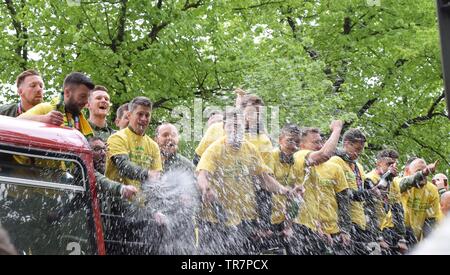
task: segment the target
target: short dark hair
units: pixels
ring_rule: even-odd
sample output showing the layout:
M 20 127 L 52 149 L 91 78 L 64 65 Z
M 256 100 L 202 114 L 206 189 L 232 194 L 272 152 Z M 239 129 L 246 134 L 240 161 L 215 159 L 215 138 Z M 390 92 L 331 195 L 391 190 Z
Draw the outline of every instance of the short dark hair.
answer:
M 224 114 L 224 112 L 220 111 L 215 111 L 211 112 L 208 116 L 208 118 L 209 120 L 212 116 L 219 115 L 223 116 Z
M 263 106 L 265 105 L 264 102 L 261 97 L 258 96 L 253 94 L 247 94 L 243 96 L 241 103 L 241 107 L 242 109 L 248 106 Z
M 399 155 L 397 151 L 392 149 L 386 149 L 379 152 L 378 151 L 377 157 L 377 161 L 380 161 L 385 158 L 389 158 L 398 159 L 399 157 Z
M 300 127 L 296 124 L 292 123 L 289 123 L 284 125 L 280 132 L 280 137 L 286 135 L 296 135 L 300 136 L 301 132 L 301 131 Z
M 98 141 L 98 140 L 103 142 L 105 143 L 100 137 L 96 136 L 92 137 L 89 137 L 87 140 L 89 144 L 94 143 L 92 142 Z
M 152 109 L 152 102 L 146 97 L 142 96 L 138 96 L 131 100 L 128 107 L 129 112 L 131 112 L 137 108 L 137 106 L 141 106 L 148 107 L 151 109 Z
M 129 105 L 129 103 L 125 103 L 123 104 L 117 109 L 116 114 L 116 118 L 118 119 L 122 118 L 123 115 L 125 111 L 128 111 Z
M 362 132 L 361 130 L 355 128 L 351 128 L 344 133 L 343 137 L 343 141 L 356 142 L 362 142 L 362 143 L 366 142 L 366 137 Z
M 73 72 L 66 76 L 66 77 L 64 80 L 64 85 L 63 83 L 64 88 L 71 85 L 84 85 L 90 89 L 90 90 L 94 89 L 95 86 L 91 79 L 85 75 L 79 72 Z
M 89 95 L 89 102 L 91 102 L 94 90 L 95 91 L 103 91 L 107 93 L 108 93 L 108 91 L 106 87 L 99 85 L 94 85 L 96 86 L 92 89 L 90 94 Z
M 31 69 L 28 70 L 24 71 L 17 76 L 16 80 L 16 84 L 17 88 L 19 88 L 26 78 L 26 77 L 34 75 L 39 76 L 41 75 L 35 70 Z
M 320 134 L 320 130 L 318 128 L 312 127 L 303 127 L 301 129 L 299 137 L 300 137 L 300 142 L 303 143 L 306 136 L 311 133 Z
M 242 116 L 242 112 L 239 109 L 235 108 L 227 108 L 225 112 L 223 118 L 224 124 L 225 126 L 225 123 L 228 118 L 232 118 L 240 116 Z
M 407 167 L 415 160 L 419 158 L 415 156 L 414 156 L 409 158 L 408 158 L 405 164 L 405 167 Z
M 96 91 L 96 90 L 108 92 L 107 88 L 105 86 L 99 85 L 95 85 L 95 87 L 91 90 Z

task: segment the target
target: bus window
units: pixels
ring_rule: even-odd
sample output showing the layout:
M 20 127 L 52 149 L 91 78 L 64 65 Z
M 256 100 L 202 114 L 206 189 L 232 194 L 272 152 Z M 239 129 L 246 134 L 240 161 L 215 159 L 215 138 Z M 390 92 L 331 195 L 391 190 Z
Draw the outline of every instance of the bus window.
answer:
M 86 191 L 87 182 L 86 171 L 81 161 L 74 156 L 65 156 L 61 154 L 47 152 L 42 154 L 33 155 L 29 153 L 2 150 L 0 152 L 0 223 L 9 234 L 11 239 L 19 254 L 93 254 L 97 252 L 95 248 L 94 233 L 89 195 Z M 27 158 L 33 160 L 25 164 L 16 162 L 18 156 L 23 159 Z

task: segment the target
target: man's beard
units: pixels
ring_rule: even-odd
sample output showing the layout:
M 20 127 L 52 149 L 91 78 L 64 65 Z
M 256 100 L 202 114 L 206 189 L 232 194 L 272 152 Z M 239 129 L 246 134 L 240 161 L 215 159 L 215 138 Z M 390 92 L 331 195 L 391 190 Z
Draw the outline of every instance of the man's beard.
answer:
M 166 145 L 161 148 L 166 150 L 161 150 L 161 155 L 167 159 L 168 159 L 175 156 L 177 151 L 177 145 L 168 143 L 170 144 L 168 144 Z M 167 149 L 176 149 L 174 150 L 170 150 L 170 151 Z
M 80 115 L 81 111 L 79 107 L 76 105 L 72 103 L 68 103 L 67 105 L 66 103 L 66 110 L 73 115 L 76 116 Z
M 94 161 L 94 166 L 95 170 L 102 174 L 105 174 L 106 164 L 104 161 Z
M 227 143 L 232 147 L 238 149 L 240 148 L 243 142 L 243 137 L 241 136 L 227 136 Z

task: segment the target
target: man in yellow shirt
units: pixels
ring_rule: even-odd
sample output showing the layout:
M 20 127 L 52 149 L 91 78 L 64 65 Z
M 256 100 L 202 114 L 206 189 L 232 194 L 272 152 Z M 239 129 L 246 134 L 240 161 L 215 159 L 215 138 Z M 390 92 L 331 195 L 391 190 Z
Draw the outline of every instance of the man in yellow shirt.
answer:
M 348 211 L 348 185 L 342 169 L 338 166 L 327 161 L 336 148 L 342 126 L 342 122 L 338 121 L 334 121 L 330 127 L 333 131 L 332 135 L 324 146 L 319 128 L 303 128 L 300 137 L 300 149 L 308 153 L 306 160 L 312 167 L 317 175 L 317 183 L 316 188 L 310 189 L 317 192 L 316 196 L 319 201 L 317 211 L 316 223 L 319 227 L 310 235 L 316 238 L 311 240 L 310 243 L 315 243 L 316 253 L 323 254 L 328 252 L 327 247 L 337 254 L 342 245 L 344 249 L 349 243 L 349 231 L 350 231 Z M 308 205 L 305 198 L 305 207 L 308 207 Z
M 292 171 L 294 164 L 293 154 L 299 150 L 300 131 L 300 127 L 295 124 L 287 124 L 280 130 L 279 141 L 279 148 L 273 150 L 269 156 L 265 161 L 267 166 L 271 169 L 273 177 L 282 185 L 290 187 L 295 187 L 295 180 Z M 288 243 L 286 242 L 285 219 L 285 208 L 286 200 L 284 196 L 278 195 L 272 195 L 273 208 L 272 209 L 270 231 L 268 235 L 263 237 L 259 240 L 261 243 L 261 247 L 266 250 L 276 248 L 285 252 L 289 252 Z
M 407 236 L 407 240 L 410 246 L 414 245 L 424 237 L 426 237 L 430 232 L 435 223 L 441 219 L 442 215 L 439 202 L 440 202 L 439 194 L 436 186 L 427 181 L 427 176 L 435 171 L 437 162 L 429 165 L 422 159 L 416 158 L 408 165 L 406 169 L 405 177 L 400 180 L 400 189 L 402 196 L 402 201 L 405 212 L 405 223 Z
M 382 230 L 383 239 L 389 247 L 383 251 L 383 253 L 390 254 L 403 254 L 407 251 L 405 226 L 404 223 L 404 211 L 401 202 L 401 198 L 399 182 L 399 178 L 397 178 L 397 160 L 399 156 L 395 150 L 387 149 L 378 152 L 377 157 L 376 168 L 366 175 L 367 179 L 371 181 L 380 191 L 382 195 L 380 199 L 375 202 L 378 225 L 379 229 Z
M 246 94 L 242 89 L 236 89 L 236 108 L 239 108 L 243 112 L 245 131 L 244 138 L 253 144 L 261 155 L 264 161 L 266 160 L 273 148 L 271 140 L 265 131 L 263 120 L 264 112 L 264 102 L 260 97 L 252 94 Z M 272 206 L 270 193 L 267 192 L 259 187 L 256 183 L 259 179 L 255 176 L 254 181 L 257 194 L 258 220 L 261 230 L 264 231 L 268 230 L 270 226 L 270 218 Z M 199 160 L 205 150 L 215 141 L 226 135 L 223 128 L 223 122 L 218 122 L 211 125 L 208 129 L 195 151 L 197 156 L 194 159 L 194 163 Z
M 136 97 L 130 102 L 129 109 L 129 123 L 128 127 L 115 133 L 108 138 L 108 157 L 106 165 L 106 176 L 110 179 L 126 185 L 134 185 L 139 191 L 137 196 L 141 198 L 144 184 L 152 184 L 148 181 L 154 181 L 159 179 L 162 166 L 159 148 L 155 141 L 145 134 L 151 119 L 152 103 L 147 97 Z M 136 224 L 131 223 L 116 230 L 123 233 L 122 238 L 128 241 L 142 241 L 143 236 L 142 229 Z M 122 215 L 126 209 L 124 204 L 120 200 L 113 203 L 110 210 L 115 214 Z M 144 245 L 143 250 L 126 250 L 123 253 L 137 254 L 150 253 Z M 154 219 L 160 224 L 162 223 L 164 218 L 157 211 L 154 215 Z M 141 206 L 143 202 L 138 201 Z M 154 247 L 151 249 L 158 249 Z
M 71 73 L 65 78 L 63 86 L 63 98 L 55 98 L 49 103 L 40 103 L 18 117 L 20 118 L 38 121 L 59 126 L 64 124 L 69 127 L 78 129 L 85 137 L 94 135 L 92 129 L 88 122 L 81 112 L 88 102 L 88 99 L 90 92 L 95 86 L 91 80 L 84 74 L 77 72 Z M 60 111 L 56 110 L 60 105 Z
M 358 129 L 352 128 L 345 132 L 343 138 L 343 150 L 337 151 L 335 156 L 330 159 L 330 162 L 338 165 L 343 169 L 349 188 L 350 208 L 351 229 L 350 233 L 351 241 L 351 254 L 366 254 L 370 253 L 369 243 L 377 241 L 381 241 L 379 232 L 373 232 L 366 222 L 366 209 L 370 221 L 377 218 L 372 208 L 373 204 L 372 200 L 375 195 L 379 195 L 379 191 L 373 188 L 365 179 L 366 177 L 362 165 L 357 161 L 363 150 L 366 139 L 365 135 Z
M 336 120 L 329 125 L 332 132 L 330 137 L 324 145 L 320 135 L 320 131 L 316 128 L 303 128 L 299 136 L 300 151 L 294 154 L 294 169 L 292 170 L 296 185 L 304 187 L 304 206 L 298 211 L 297 216 L 287 219 L 287 227 L 292 226 L 293 235 L 289 242 L 290 253 L 299 254 L 321 254 L 325 253 L 325 242 L 323 234 L 324 229 L 320 221 L 320 207 L 324 191 L 326 191 L 322 185 L 326 181 L 322 180 L 326 176 L 332 176 L 339 172 L 338 167 L 333 167 L 329 164 L 328 168 L 321 169 L 322 165 L 331 157 L 336 149 L 343 123 L 342 121 Z M 346 184 L 341 174 L 338 190 L 346 190 Z M 320 182 L 320 174 L 323 178 Z
M 290 189 L 281 185 L 269 175 L 269 171 L 256 148 L 244 138 L 244 122 L 241 114 L 238 110 L 234 109 L 226 112 L 224 119 L 224 128 L 226 135 L 209 146 L 203 155 L 197 167 L 198 177 L 198 183 L 202 196 L 203 203 L 200 224 L 200 237 L 202 253 L 209 254 L 245 254 L 250 253 L 254 250 L 252 246 L 251 237 L 254 233 L 257 214 L 256 195 L 253 178 L 257 175 L 261 180 L 257 183 L 270 192 L 287 195 Z
M 149 125 L 151 118 L 152 103 L 147 97 L 136 97 L 130 102 L 129 113 L 129 123 L 128 127 L 115 133 L 108 138 L 108 158 L 106 166 L 106 176 L 111 179 L 124 184 L 130 184 L 135 186 L 140 190 L 142 184 L 149 180 L 155 180 L 159 179 L 162 166 L 159 148 L 156 142 L 146 135 L 146 131 Z

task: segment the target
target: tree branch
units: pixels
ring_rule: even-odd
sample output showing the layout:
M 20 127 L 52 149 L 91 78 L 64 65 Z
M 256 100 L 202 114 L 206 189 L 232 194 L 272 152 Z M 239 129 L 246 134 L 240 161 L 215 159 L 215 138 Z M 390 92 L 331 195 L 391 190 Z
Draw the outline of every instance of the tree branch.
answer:
M 377 98 L 372 98 L 374 99 L 369 99 L 360 109 L 357 113 L 357 116 L 358 118 L 365 114 L 365 112 L 379 99 Z
M 442 100 L 445 96 L 445 91 L 441 91 L 443 92 L 435 99 L 433 103 L 428 110 L 427 114 L 426 115 L 418 116 L 414 118 L 408 120 L 401 124 L 394 132 L 394 136 L 398 136 L 400 134 L 400 130 L 408 128 L 413 125 L 421 122 L 429 120 L 436 116 L 442 116 L 446 117 L 447 116 L 443 113 L 438 112 L 434 112 L 437 106 Z
M 203 4 L 203 1 L 202 0 L 198 0 L 197 2 L 190 3 L 189 0 L 186 0 L 186 1 L 183 8 L 182 7 L 182 11 L 185 11 L 191 8 L 196 8 Z
M 405 136 L 411 139 L 421 146 L 421 147 L 429 150 L 433 152 L 439 156 L 444 160 L 447 165 L 450 165 L 450 163 L 442 153 L 430 146 L 422 142 L 416 138 L 411 136 Z
M 148 38 L 150 39 L 152 43 L 155 41 L 156 41 L 158 34 L 161 30 L 169 24 L 169 22 L 163 22 L 160 24 L 153 24 L 150 33 L 148 34 Z
M 113 40 L 113 36 L 112 36 L 110 28 L 109 19 L 108 13 L 105 5 L 104 8 L 104 12 L 106 20 L 106 24 L 107 28 L 108 36 L 111 42 Z
M 162 4 L 163 0 L 158 0 L 157 3 L 156 7 L 159 9 L 163 8 L 162 7 Z
M 156 108 L 154 109 L 158 108 L 163 107 L 162 105 L 166 102 L 170 101 L 172 99 L 168 98 L 162 98 L 160 99 L 153 104 L 153 108 Z
M 113 52 L 117 52 L 117 49 L 124 40 L 125 34 L 126 14 L 127 10 L 127 6 L 128 0 L 122 0 L 121 3 L 121 11 L 118 20 L 118 24 L 117 35 L 112 41 L 111 45 L 111 49 Z
M 5 0 L 5 3 L 10 15 L 12 22 L 14 28 L 16 32 L 16 36 L 18 40 L 18 42 L 15 49 L 16 54 L 22 58 L 21 63 L 20 61 L 20 66 L 22 70 L 26 70 L 26 64 L 28 60 L 28 54 L 27 47 L 28 37 L 27 28 L 22 25 L 22 23 L 17 20 L 17 12 L 12 2 L 12 0 Z M 25 5 L 26 4 L 22 1 L 21 0 L 22 7 L 22 9 Z M 23 40 L 23 44 L 21 43 Z
M 100 35 L 94 26 L 91 20 L 89 15 L 87 13 L 84 7 L 84 5 L 80 5 L 82 10 L 84 14 L 87 19 L 89 25 L 95 34 L 97 38 L 98 39 L 92 39 L 95 41 L 99 41 L 98 44 L 103 45 L 108 45 L 108 44 L 104 42 Z
M 247 7 L 239 8 L 234 8 L 232 9 L 237 11 L 241 10 L 244 10 L 248 9 L 257 8 L 268 5 L 276 4 L 280 4 L 286 2 L 284 1 L 272 1 L 274 2 L 267 1 L 269 2 L 265 2 L 260 4 L 252 5 Z

